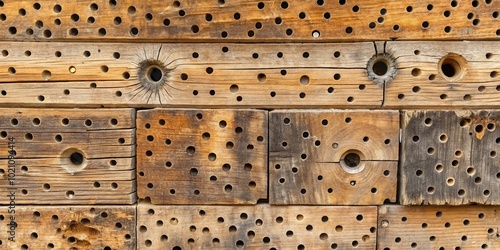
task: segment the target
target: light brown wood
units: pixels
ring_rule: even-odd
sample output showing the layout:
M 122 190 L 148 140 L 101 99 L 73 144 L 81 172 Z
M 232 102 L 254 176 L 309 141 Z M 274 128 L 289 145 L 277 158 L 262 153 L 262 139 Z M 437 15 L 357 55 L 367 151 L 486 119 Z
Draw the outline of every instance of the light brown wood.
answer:
M 317 204 L 368 205 L 381 204 L 385 201 L 396 201 L 396 196 L 398 151 L 399 147 L 399 113 L 395 111 L 373 111 L 361 110 L 357 111 L 329 110 L 279 110 L 270 113 L 270 158 L 269 162 L 270 182 L 270 204 Z
M 79 249 L 83 250 L 98 249 L 136 249 L 136 210 L 134 206 L 95 206 L 17 206 L 14 213 L 9 214 L 7 207 L 0 207 L 0 228 L 2 235 L 0 249 Z M 8 236 L 12 237 L 9 224 L 12 222 L 17 223 L 13 239 L 16 242 L 8 240 Z M 16 217 L 11 221 L 11 216 Z
M 500 111 L 407 111 L 403 114 L 404 119 L 403 123 L 400 185 L 400 200 L 403 205 L 439 205 L 488 204 L 500 205 L 500 162 L 497 155 L 500 150 L 500 132 L 498 128 L 500 119 Z
M 201 2 L 181 1 L 160 2 L 151 0 L 147 1 L 122 0 L 118 1 L 98 0 L 76 4 L 69 0 L 63 0 L 56 2 L 49 0 L 29 1 L 2 1 L 0 5 L 2 27 L 1 40 L 62 40 L 79 41 L 83 40 L 104 41 L 122 40 L 139 41 L 163 41 L 168 40 L 183 41 L 329 41 L 383 40 L 396 39 L 414 40 L 449 39 L 457 40 L 466 39 L 496 39 L 500 36 L 498 12 L 500 5 L 497 1 L 433 1 L 429 2 L 399 1 L 374 2 L 369 0 L 353 1 L 288 1 L 278 0 L 226 1 L 222 0 Z
M 138 194 L 139 198 L 151 200 L 152 204 L 255 204 L 260 199 L 267 199 L 267 111 L 249 110 L 158 109 L 138 111 L 137 128 L 137 148 Z
M 381 206 L 378 212 L 378 249 L 444 249 L 496 249 L 500 243 L 499 231 L 500 217 L 497 211 L 500 207 L 496 206 L 457 206 L 453 207 L 447 206 Z
M 135 172 L 135 110 L 129 109 L 0 109 L 1 114 L 0 121 L 0 182 L 2 202 L 9 203 L 9 192 L 16 192 L 16 204 L 132 204 L 136 201 Z
M 138 249 L 171 249 L 175 247 L 197 249 L 215 248 L 220 249 L 343 249 L 351 248 L 362 249 L 374 249 L 376 242 L 376 226 L 377 214 L 376 207 L 370 206 L 358 207 L 352 206 L 337 207 L 321 206 L 271 206 L 267 205 L 247 206 L 156 206 L 148 204 L 138 204 Z

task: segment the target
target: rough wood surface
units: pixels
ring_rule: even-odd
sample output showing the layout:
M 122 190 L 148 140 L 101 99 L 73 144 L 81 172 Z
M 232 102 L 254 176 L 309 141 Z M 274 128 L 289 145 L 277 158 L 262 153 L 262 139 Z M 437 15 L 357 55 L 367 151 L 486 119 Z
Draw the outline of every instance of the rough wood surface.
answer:
M 495 111 L 404 111 L 400 188 L 402 204 L 407 205 L 433 204 L 438 205 L 450 204 L 457 205 L 474 203 L 483 204 L 500 204 L 500 162 L 497 155 L 500 150 L 500 132 L 498 128 L 500 120 L 500 112 Z
M 350 1 L 288 1 L 276 0 L 226 1 L 222 0 L 201 2 L 180 0 L 167 2 L 123 0 L 118 1 L 98 0 L 76 4 L 69 0 L 56 1 L 44 0 L 36 1 L 0 1 L 0 21 L 2 25 L 0 40 L 88 40 L 111 41 L 115 40 L 158 41 L 172 40 L 180 41 L 327 41 L 379 40 L 400 39 L 412 40 L 429 39 L 497 39 L 500 35 L 498 12 L 500 5 L 497 1 L 398 1 L 374 2 L 370 0 Z
M 156 206 L 148 204 L 138 204 L 138 249 L 171 249 L 176 247 L 184 249 L 205 249 L 209 248 L 226 249 L 346 249 L 350 248 L 363 249 L 374 249 L 376 242 L 376 234 L 377 214 L 376 207 L 370 206 L 359 207 L 348 206 L 340 207 L 318 206 L 271 206 L 267 205 L 247 206 Z
M 267 112 L 254 110 L 155 109 L 138 111 L 137 128 L 137 148 L 138 194 L 139 198 L 148 199 L 154 204 L 255 204 L 259 199 L 267 199 Z
M 132 204 L 136 201 L 135 172 L 135 110 L 130 109 L 0 109 L 0 170 L 1 204 L 9 204 L 8 193 L 16 192 L 16 203 L 21 204 Z
M 81 250 L 100 249 L 136 249 L 136 208 L 133 206 L 108 206 L 104 207 L 98 206 L 94 207 L 88 206 L 17 206 L 14 213 L 8 214 L 8 207 L 0 207 L 0 229 L 2 233 L 0 239 L 0 249 L 77 249 Z M 8 240 L 7 235 L 12 235 L 7 231 L 11 230 L 10 225 L 11 221 L 17 222 L 17 227 L 15 227 L 15 242 Z M 11 216 L 16 216 L 12 221 Z
M 378 249 L 390 250 L 391 249 L 497 249 L 500 245 L 500 234 L 499 230 L 500 220 L 500 215 L 498 211 L 500 207 L 496 206 L 458 206 L 454 207 L 446 206 L 381 206 L 378 212 Z
M 299 110 L 282 110 L 270 112 L 270 158 L 269 162 L 270 180 L 270 204 L 322 204 L 365 205 L 382 204 L 385 200 L 396 201 L 397 168 L 399 141 L 399 113 L 395 111 L 373 111 L 313 110 L 309 111 Z

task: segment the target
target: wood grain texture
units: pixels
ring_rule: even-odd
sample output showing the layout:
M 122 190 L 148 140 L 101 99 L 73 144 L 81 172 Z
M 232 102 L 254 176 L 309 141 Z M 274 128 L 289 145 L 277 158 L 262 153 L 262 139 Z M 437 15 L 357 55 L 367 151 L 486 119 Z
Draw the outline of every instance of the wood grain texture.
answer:
M 137 148 L 138 194 L 139 198 L 150 199 L 153 204 L 255 204 L 260 199 L 267 199 L 267 112 L 254 110 L 155 109 L 138 111 L 137 130 L 138 143 Z
M 1 176 L 0 180 L 1 196 L 0 203 L 9 204 L 8 194 L 12 191 L 16 192 L 16 203 L 21 204 L 132 204 L 136 201 L 135 172 L 135 110 L 131 109 L 5 109 L 0 109 L 0 170 Z
M 483 204 L 500 204 L 500 165 L 497 154 L 500 148 L 500 132 L 498 128 L 500 119 L 500 112 L 494 111 L 404 111 L 400 189 L 401 193 L 400 202 L 405 205 L 417 205 L 424 204 L 443 205 L 447 204 L 458 205 L 474 203 Z
M 374 249 L 376 242 L 376 223 L 377 218 L 376 207 L 370 206 L 359 207 L 349 206 L 340 207 L 318 206 L 271 206 L 267 205 L 247 206 L 156 206 L 148 204 L 138 204 L 138 249 L 171 249 L 175 247 L 194 249 L 205 249 L 209 248 L 226 249 L 343 249 L 351 248 L 362 249 Z
M 0 105 L 47 106 L 148 107 L 169 106 L 210 107 L 236 106 L 240 107 L 323 106 L 335 106 L 350 107 L 354 106 L 377 107 L 382 104 L 383 89 L 368 79 L 365 72 L 366 64 L 375 51 L 372 43 L 340 44 L 261 44 L 257 47 L 249 44 L 132 44 L 72 43 L 72 47 L 64 43 L 1 43 L 4 55 L 0 63 L 0 82 L 5 82 L 0 89 Z M 155 76 L 150 69 L 158 70 Z
M 397 168 L 399 141 L 399 113 L 395 111 L 373 111 L 361 110 L 357 111 L 331 110 L 282 110 L 270 112 L 270 158 L 269 162 L 270 182 L 270 204 L 322 204 L 365 205 L 382 204 L 385 200 L 396 201 Z
M 8 214 L 8 207 L 0 207 L 0 218 L 1 222 L 0 227 L 2 234 L 0 249 L 79 249 L 83 250 L 98 249 L 136 249 L 136 208 L 133 206 L 63 206 L 18 206 L 15 210 L 15 214 Z M 11 216 L 15 216 L 15 221 L 18 225 L 15 229 L 15 242 L 11 241 L 7 239 L 8 231 L 10 230 Z
M 310 0 L 298 2 L 277 0 L 253 1 L 208 1 L 203 3 L 185 0 L 164 2 L 123 0 L 117 1 L 98 0 L 86 3 L 76 4 L 69 0 L 55 2 L 48 0 L 32 1 L 22 0 L 0 2 L 1 40 L 66 40 L 70 41 L 85 40 L 113 41 L 118 40 L 145 41 L 259 41 L 344 41 L 401 39 L 410 40 L 426 40 L 497 39 L 500 35 L 498 16 L 500 5 L 497 1 L 429 1 L 425 2 L 403 1 L 393 1 L 381 3 L 368 0 L 354 1 L 316 1 Z
M 497 249 L 500 244 L 499 227 L 500 221 L 500 217 L 498 213 L 499 206 L 457 206 L 453 207 L 449 206 L 381 206 L 378 212 L 378 249 L 390 250 L 391 249 Z

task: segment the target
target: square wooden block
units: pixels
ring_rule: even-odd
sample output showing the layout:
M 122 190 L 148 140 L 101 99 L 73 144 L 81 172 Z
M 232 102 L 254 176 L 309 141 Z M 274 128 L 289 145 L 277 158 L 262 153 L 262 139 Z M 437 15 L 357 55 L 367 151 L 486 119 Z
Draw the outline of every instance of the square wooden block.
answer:
M 267 199 L 267 112 L 252 110 L 214 110 L 176 109 L 156 109 L 138 111 L 137 131 L 138 145 L 137 149 L 138 159 L 138 192 L 139 198 L 148 199 L 154 204 L 253 204 L 260 199 Z
M 0 109 L 0 204 L 9 204 L 8 193 L 16 192 L 16 202 L 20 204 L 131 204 L 136 201 L 135 174 L 135 109 Z
M 447 204 L 456 205 L 475 203 L 500 205 L 500 161 L 498 155 L 500 151 L 500 112 L 496 111 L 406 111 L 404 114 L 401 165 L 400 200 L 403 205 L 418 205 L 422 204 L 443 205 Z
M 385 201 L 396 201 L 397 166 L 399 143 L 399 115 L 398 111 L 336 110 L 310 110 L 306 111 L 292 110 L 270 112 L 270 204 L 329 204 L 360 205 L 381 204 Z

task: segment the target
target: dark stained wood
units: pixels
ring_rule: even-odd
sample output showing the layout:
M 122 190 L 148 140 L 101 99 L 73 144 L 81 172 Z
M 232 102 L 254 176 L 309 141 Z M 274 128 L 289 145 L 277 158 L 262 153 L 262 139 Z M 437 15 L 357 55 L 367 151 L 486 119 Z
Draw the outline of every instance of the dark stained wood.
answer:
M 375 206 L 271 206 L 267 205 L 243 206 L 158 206 L 147 204 L 138 204 L 138 249 L 171 249 L 177 246 L 182 248 L 203 249 L 211 248 L 224 249 L 318 249 L 374 249 L 376 242 L 377 211 Z
M 496 249 L 500 243 L 499 231 L 500 217 L 499 213 L 497 212 L 500 207 L 496 206 L 386 206 L 380 206 L 378 213 L 378 249 L 465 249 Z
M 150 199 L 153 204 L 255 204 L 260 199 L 267 199 L 267 111 L 248 110 L 158 109 L 138 111 L 137 129 L 137 145 L 138 197 L 144 199 Z
M 401 192 L 401 203 L 405 205 L 416 205 L 425 204 L 442 205 L 446 204 L 457 205 L 474 203 L 485 204 L 500 204 L 500 184 L 499 180 L 500 164 L 497 154 L 500 148 L 499 144 L 500 130 L 498 130 L 500 113 L 496 111 L 404 111 L 400 188 Z
M 396 201 L 397 168 L 399 141 L 399 113 L 395 111 L 373 111 L 313 110 L 309 111 L 301 110 L 282 110 L 270 112 L 270 159 L 269 163 L 270 179 L 270 204 L 344 204 L 366 205 L 381 204 L 386 200 Z
M 21 204 L 132 204 L 136 201 L 135 172 L 135 109 L 0 109 L 0 172 L 1 202 L 5 204 L 9 202 L 8 194 L 12 191 L 16 192 L 16 203 Z
M 370 0 L 350 1 L 287 1 L 279 0 L 223 1 L 169 1 L 97 0 L 75 4 L 70 0 L 53 1 L 49 0 L 30 1 L 26 0 L 17 1 L 1 1 L 0 8 L 2 26 L 0 40 L 22 40 L 113 41 L 118 40 L 141 41 L 243 41 L 247 42 L 278 41 L 345 41 L 402 39 L 409 40 L 472 40 L 497 39 L 500 35 L 498 13 L 500 5 L 497 1 L 427 1 L 423 2 L 401 1 L 374 2 Z

